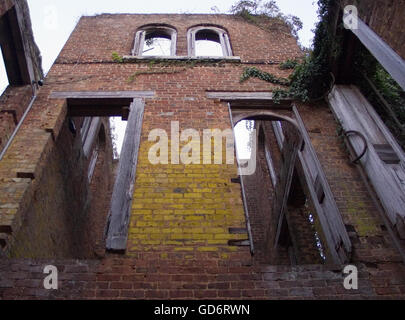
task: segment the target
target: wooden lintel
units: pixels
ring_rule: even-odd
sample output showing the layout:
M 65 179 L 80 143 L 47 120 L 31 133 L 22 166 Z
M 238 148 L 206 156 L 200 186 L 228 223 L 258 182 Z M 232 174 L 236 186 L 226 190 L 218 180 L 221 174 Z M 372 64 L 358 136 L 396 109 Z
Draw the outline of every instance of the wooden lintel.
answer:
M 50 94 L 50 99 L 121 99 L 131 99 L 131 101 L 136 98 L 152 98 L 156 95 L 154 91 L 68 91 L 55 91 Z

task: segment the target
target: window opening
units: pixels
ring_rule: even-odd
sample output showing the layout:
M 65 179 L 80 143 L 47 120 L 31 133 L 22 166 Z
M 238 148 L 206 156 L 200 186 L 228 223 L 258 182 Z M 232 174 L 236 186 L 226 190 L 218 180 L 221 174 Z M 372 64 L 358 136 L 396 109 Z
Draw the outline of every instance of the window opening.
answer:
M 239 160 L 247 160 L 251 159 L 252 151 L 252 145 L 255 123 L 255 121 L 243 120 L 236 125 L 234 130 L 235 134 L 235 143 L 237 151 L 237 156 Z
M 196 33 L 195 46 L 195 56 L 224 56 L 219 35 L 215 32 L 210 30 L 203 30 Z
M 177 36 L 176 31 L 172 28 L 159 26 L 153 27 L 154 26 L 149 26 L 137 32 L 135 39 L 134 48 L 132 54 L 136 56 L 158 56 L 176 56 L 176 44 Z
M 7 74 L 3 57 L 2 52 L 0 49 L 0 95 L 3 93 L 9 84 L 8 78 Z

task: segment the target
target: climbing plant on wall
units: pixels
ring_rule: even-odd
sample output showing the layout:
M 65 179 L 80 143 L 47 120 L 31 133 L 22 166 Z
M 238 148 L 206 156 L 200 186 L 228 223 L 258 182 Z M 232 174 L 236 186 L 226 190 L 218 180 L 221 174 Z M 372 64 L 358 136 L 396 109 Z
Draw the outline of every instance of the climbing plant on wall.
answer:
M 314 38 L 313 49 L 308 51 L 301 60 L 287 61 L 279 66 L 282 69 L 294 68 L 292 73 L 287 81 L 281 80 L 273 75 L 266 74 L 257 70 L 245 69 L 242 79 L 245 80 L 249 77 L 253 76 L 272 83 L 283 85 L 289 85 L 289 88 L 280 88 L 274 91 L 274 98 L 276 102 L 283 98 L 288 98 L 300 100 L 305 102 L 322 97 L 330 88 L 332 80 L 330 73 L 330 58 L 339 56 L 339 39 L 335 37 L 335 30 L 331 27 L 331 22 L 336 16 L 339 9 L 338 0 L 319 0 L 318 3 L 319 8 L 318 12 L 320 20 L 317 25 Z M 270 1 L 263 3 L 259 0 L 249 1 L 240 0 L 232 7 L 231 12 L 236 15 L 244 18 L 255 23 L 262 23 L 266 19 L 277 19 L 288 26 L 292 34 L 296 36 L 298 31 L 302 28 L 302 22 L 296 17 L 282 14 L 274 1 Z

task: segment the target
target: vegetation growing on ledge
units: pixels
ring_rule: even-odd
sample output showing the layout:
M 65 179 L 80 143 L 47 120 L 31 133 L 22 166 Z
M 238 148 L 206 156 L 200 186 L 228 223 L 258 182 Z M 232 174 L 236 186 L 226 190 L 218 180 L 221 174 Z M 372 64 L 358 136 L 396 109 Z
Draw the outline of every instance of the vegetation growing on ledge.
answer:
M 123 63 L 124 61 L 123 57 L 118 54 L 118 53 L 114 51 L 112 54 L 112 60 L 117 63 Z
M 288 79 L 281 80 L 275 76 L 253 68 L 246 69 L 242 76 L 241 81 L 254 77 L 273 83 L 290 86 L 286 88 L 280 88 L 274 91 L 274 99 L 276 103 L 281 99 L 291 99 L 306 102 L 315 101 L 325 97 L 334 83 L 334 77 L 331 73 L 333 61 L 338 61 L 343 47 L 343 22 L 338 21 L 340 6 L 340 0 L 318 0 L 319 11 L 318 12 L 320 20 L 316 26 L 313 49 L 308 51 L 305 57 L 299 61 L 289 60 L 280 65 L 280 69 L 294 69 Z M 354 69 L 352 82 L 359 87 L 405 150 L 405 93 L 365 47 L 357 50 L 354 60 Z M 247 1 L 240 0 L 233 8 L 234 13 L 247 19 L 254 20 L 265 17 L 272 18 L 280 12 L 273 0 L 260 6 L 261 0 Z M 280 15 L 280 19 L 286 21 L 286 16 Z M 373 85 L 381 95 L 376 94 Z M 292 35 L 297 33 L 291 29 Z M 291 21 L 289 27 L 292 28 Z
M 290 81 L 287 79 L 278 77 L 270 73 L 262 71 L 255 67 L 250 67 L 245 69 L 241 77 L 240 82 L 244 82 L 250 78 L 254 77 L 270 83 L 282 85 L 289 85 Z
M 289 60 L 280 65 L 281 69 L 293 69 L 292 73 L 289 77 L 288 82 L 278 83 L 284 85 L 289 85 L 288 89 L 280 88 L 274 91 L 274 99 L 276 103 L 281 99 L 288 98 L 301 101 L 306 102 L 323 97 L 330 90 L 332 79 L 330 75 L 330 58 L 339 56 L 339 40 L 335 36 L 334 30 L 331 29 L 331 22 L 336 16 L 338 8 L 338 1 L 334 0 L 318 0 L 320 21 L 316 28 L 313 49 L 307 53 L 305 57 L 299 61 Z M 280 19 L 289 26 L 292 34 L 296 36 L 297 32 L 302 27 L 302 23 L 295 18 L 281 14 L 279 9 L 274 1 L 269 1 L 260 6 L 261 2 L 257 0 L 245 1 L 241 0 L 233 7 L 232 12 L 237 15 L 242 16 L 248 20 L 253 19 Z M 270 79 L 272 77 L 261 77 L 262 80 Z
M 295 69 L 296 66 L 300 63 L 299 60 L 295 59 L 289 59 L 284 62 L 281 63 L 279 67 L 282 70 Z
M 303 25 L 302 21 L 296 16 L 290 15 L 286 15 L 282 13 L 274 0 L 270 0 L 263 3 L 262 0 L 239 0 L 236 4 L 232 6 L 230 12 L 236 16 L 242 17 L 247 21 L 255 24 L 266 29 L 272 30 L 276 28 L 281 29 L 287 28 L 287 30 L 293 34 L 298 39 L 298 31 L 302 29 Z

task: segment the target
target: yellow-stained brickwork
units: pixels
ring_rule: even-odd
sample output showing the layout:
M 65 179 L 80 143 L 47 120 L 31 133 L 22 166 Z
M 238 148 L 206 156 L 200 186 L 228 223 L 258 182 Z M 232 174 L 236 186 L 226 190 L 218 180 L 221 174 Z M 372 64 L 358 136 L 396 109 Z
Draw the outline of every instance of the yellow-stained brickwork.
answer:
M 237 251 L 237 247 L 228 246 L 228 240 L 248 240 L 248 234 L 229 234 L 229 228 L 246 228 L 245 217 L 241 196 L 240 184 L 231 183 L 231 179 L 237 177 L 237 169 L 236 165 L 195 164 L 187 165 L 182 164 L 156 165 L 151 164 L 149 160 L 149 151 L 153 144 L 145 140 L 141 145 L 138 163 L 138 172 L 136 180 L 129 235 L 128 253 L 139 251 L 178 251 L 190 252 L 194 251 L 207 252 L 220 252 Z

